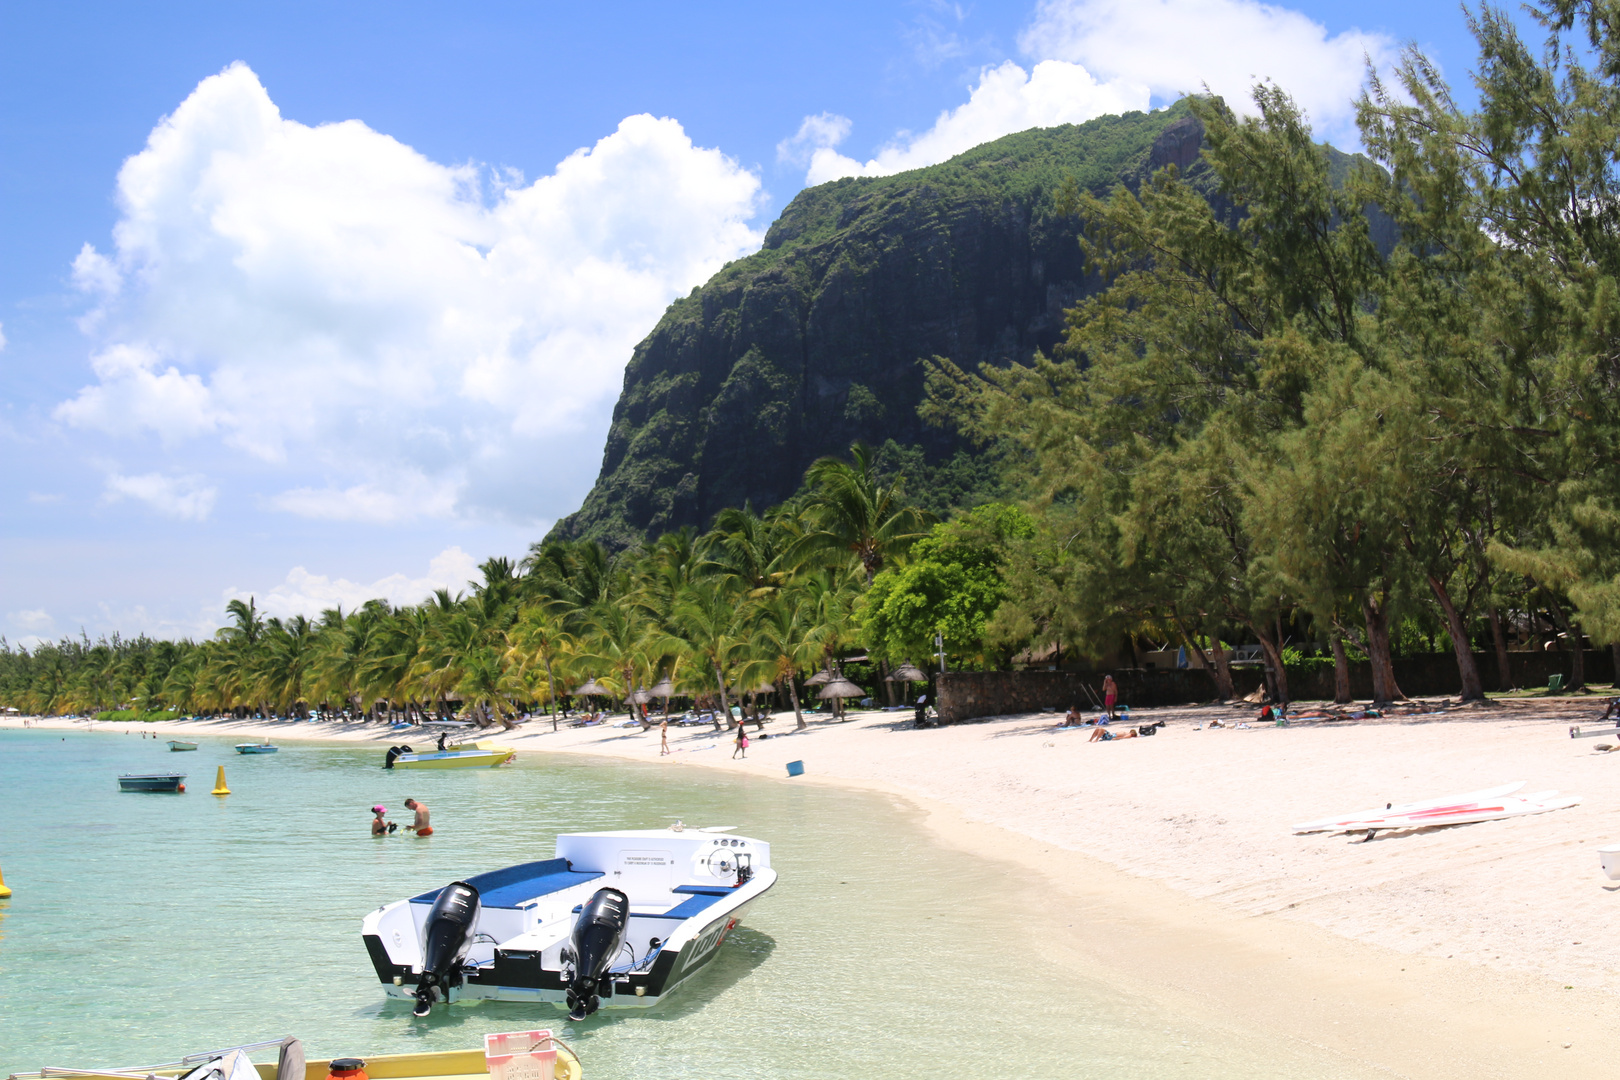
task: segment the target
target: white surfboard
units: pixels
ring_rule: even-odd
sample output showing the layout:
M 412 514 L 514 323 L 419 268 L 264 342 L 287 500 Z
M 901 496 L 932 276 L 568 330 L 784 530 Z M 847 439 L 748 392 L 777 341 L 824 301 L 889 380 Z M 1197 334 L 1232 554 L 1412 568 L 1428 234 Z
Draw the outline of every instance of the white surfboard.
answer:
M 1528 781 L 1518 781 L 1479 791 L 1338 815 L 1292 826 L 1293 832 L 1298 833 L 1343 831 L 1343 823 L 1446 807 L 1460 809 L 1476 806 L 1482 802 L 1509 796 L 1526 786 Z
M 1536 799 L 1526 798 L 1511 798 L 1485 801 L 1474 807 L 1465 809 L 1441 808 L 1369 819 L 1342 825 L 1335 831 L 1352 832 L 1423 828 L 1436 826 L 1464 824 L 1544 813 L 1577 805 L 1582 801 L 1579 795 L 1555 797 L 1556 792 L 1540 793 L 1550 797 Z

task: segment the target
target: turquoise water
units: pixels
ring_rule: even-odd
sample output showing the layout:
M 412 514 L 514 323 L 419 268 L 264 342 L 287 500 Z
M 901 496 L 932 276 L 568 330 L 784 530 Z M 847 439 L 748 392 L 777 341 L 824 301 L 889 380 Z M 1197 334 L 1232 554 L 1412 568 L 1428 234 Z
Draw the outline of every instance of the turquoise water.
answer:
M 97 732 L 0 731 L 0 867 L 16 896 L 0 903 L 0 1075 L 48 1065 L 135 1066 L 213 1047 L 294 1033 L 314 1057 L 480 1046 L 484 1032 L 551 1026 L 581 1052 L 588 1080 L 683 1078 L 1020 1077 L 1258 1078 L 1359 1076 L 1345 1065 L 1174 1016 L 1152 1001 L 1052 966 L 1017 900 L 1022 883 L 1001 866 L 936 845 L 903 806 L 881 796 L 678 768 L 523 754 L 513 767 L 492 771 L 384 773 L 379 750 L 286 742 L 278 755 L 239 757 L 224 739 L 203 739 L 199 752 L 171 755 L 164 743 L 105 729 Z M 366 910 L 458 877 L 550 854 L 558 831 L 661 826 L 677 816 L 690 824 L 732 824 L 771 842 L 780 879 L 707 969 L 654 1011 L 601 1014 L 575 1026 L 559 1012 L 510 1003 L 461 1004 L 418 1021 L 404 1002 L 384 1002 L 357 931 Z M 368 806 L 382 801 L 400 821 L 406 795 L 432 807 L 436 836 L 370 838 Z M 176 768 L 188 772 L 187 795 L 119 793 L 116 774 Z M 224 800 L 207 795 L 221 763 L 234 794 Z

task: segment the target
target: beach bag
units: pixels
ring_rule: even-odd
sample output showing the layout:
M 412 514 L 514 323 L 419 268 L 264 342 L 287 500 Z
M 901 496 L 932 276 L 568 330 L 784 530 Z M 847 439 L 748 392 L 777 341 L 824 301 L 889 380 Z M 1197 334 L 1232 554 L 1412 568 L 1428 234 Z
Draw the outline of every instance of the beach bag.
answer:
M 740 744 L 743 749 L 747 749 L 750 745 L 750 741 L 746 735 L 743 735 L 740 740 Z

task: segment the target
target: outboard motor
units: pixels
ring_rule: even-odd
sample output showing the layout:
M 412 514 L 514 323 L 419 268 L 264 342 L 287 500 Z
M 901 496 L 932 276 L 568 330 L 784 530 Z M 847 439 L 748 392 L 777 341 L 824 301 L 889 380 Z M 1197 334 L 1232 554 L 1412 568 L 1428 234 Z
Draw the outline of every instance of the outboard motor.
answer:
M 629 901 L 626 894 L 614 888 L 601 888 L 583 907 L 573 930 L 569 953 L 563 958 L 573 964 L 572 976 L 568 981 L 567 999 L 570 1020 L 579 1021 L 596 1011 L 600 1003 L 598 992 L 611 962 L 621 949 L 629 915 Z
M 387 752 L 385 762 L 385 769 L 393 769 L 397 758 L 402 755 L 412 753 L 412 748 L 407 745 L 401 745 L 396 747 L 391 747 Z
M 437 1001 L 447 1000 L 449 989 L 461 983 L 461 965 L 472 943 L 472 932 L 480 912 L 479 890 L 465 882 L 458 881 L 446 886 L 440 893 L 428 915 L 425 928 L 424 962 L 416 993 L 415 1016 L 427 1016 Z

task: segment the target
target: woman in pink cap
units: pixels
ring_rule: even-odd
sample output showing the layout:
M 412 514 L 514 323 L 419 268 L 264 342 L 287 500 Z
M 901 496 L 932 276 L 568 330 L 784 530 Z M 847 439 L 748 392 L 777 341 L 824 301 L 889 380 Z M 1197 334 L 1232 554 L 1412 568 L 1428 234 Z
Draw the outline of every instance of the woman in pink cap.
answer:
M 386 806 L 376 805 L 371 808 L 374 815 L 371 825 L 371 835 L 376 836 L 386 835 L 397 828 L 397 824 L 387 822 L 384 817 L 386 813 Z

